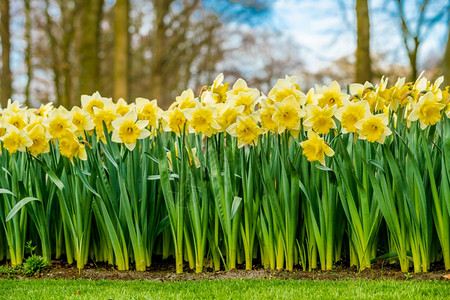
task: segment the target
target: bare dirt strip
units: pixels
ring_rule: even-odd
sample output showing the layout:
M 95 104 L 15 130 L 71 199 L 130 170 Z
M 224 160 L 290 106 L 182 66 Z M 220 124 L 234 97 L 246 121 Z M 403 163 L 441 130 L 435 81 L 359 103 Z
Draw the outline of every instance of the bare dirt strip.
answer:
M 413 273 L 412 269 L 407 273 L 402 273 L 397 264 L 390 264 L 386 261 L 380 260 L 370 268 L 360 272 L 353 267 L 337 264 L 333 270 L 329 271 L 314 270 L 310 271 L 304 271 L 301 269 L 294 269 L 293 271 L 264 269 L 259 265 L 255 265 L 252 271 L 247 271 L 239 268 L 235 270 L 225 271 L 226 270 L 216 271 L 207 268 L 203 273 L 197 274 L 186 266 L 184 274 L 175 274 L 175 267 L 173 262 L 167 261 L 160 263 L 156 262 L 144 272 L 130 271 L 119 271 L 111 266 L 90 263 L 81 272 L 74 266 L 61 261 L 52 261 L 52 267 L 43 272 L 30 277 L 15 275 L 12 278 L 23 279 L 27 278 L 38 279 L 80 279 L 103 280 L 148 280 L 165 282 L 166 281 L 208 280 L 221 279 L 258 278 L 294 280 L 356 280 L 360 279 L 373 280 L 385 279 L 404 280 L 446 280 L 450 272 L 444 270 L 443 264 L 432 264 L 430 272 L 424 273 Z M 0 278 L 11 278 L 6 274 L 0 274 Z

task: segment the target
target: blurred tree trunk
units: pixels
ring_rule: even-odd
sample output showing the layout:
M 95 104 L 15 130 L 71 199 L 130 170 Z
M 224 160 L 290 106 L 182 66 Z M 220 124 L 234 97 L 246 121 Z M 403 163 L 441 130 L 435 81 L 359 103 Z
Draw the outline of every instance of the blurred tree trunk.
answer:
M 79 90 L 80 94 L 91 94 L 99 89 L 100 62 L 98 54 L 99 53 L 100 25 L 102 14 L 103 0 L 85 0 L 83 8 L 84 8 L 81 24 L 81 29 L 82 33 L 81 38 L 80 69 L 80 88 Z
M 444 86 L 450 86 L 450 17 L 449 20 L 449 27 L 448 32 L 447 43 L 444 55 L 442 62 L 442 66 L 444 78 Z
M 207 43 L 213 43 L 217 40 L 209 34 L 216 27 L 222 24 L 215 22 L 211 27 L 211 16 L 207 14 L 200 14 L 198 19 L 191 16 L 196 12 L 202 13 L 201 0 L 186 0 L 180 1 L 180 9 L 175 12 L 171 10 L 171 6 L 174 0 L 161 1 L 157 0 L 153 0 L 154 16 L 155 14 L 152 38 L 150 72 L 151 79 L 150 90 L 150 97 L 158 99 L 160 106 L 164 108 L 169 106 L 174 96 L 187 86 L 184 84 L 191 81 L 192 75 L 191 68 L 193 63 L 197 58 L 200 63 L 203 59 L 209 61 L 209 65 L 215 65 L 216 61 L 213 61 L 211 57 L 205 57 L 204 54 L 207 50 Z M 204 71 L 196 69 L 198 73 Z M 204 36 L 209 36 L 207 41 Z
M 370 50 L 370 24 L 368 4 L 368 0 L 356 0 L 355 11 L 356 9 L 357 27 L 357 38 L 356 61 L 356 76 L 355 81 L 360 83 L 364 83 L 366 81 L 371 81 L 372 77 L 371 65 Z
M 31 59 L 32 53 L 32 49 L 31 26 L 31 0 L 24 0 L 25 16 L 26 19 L 25 24 L 25 40 L 27 45 L 25 51 L 25 61 L 27 69 L 27 81 L 25 89 L 25 105 L 29 107 L 30 105 L 30 93 L 32 78 L 32 64 Z
M 64 92 L 62 96 L 62 100 L 60 104 L 67 108 L 69 108 L 75 104 L 74 98 L 73 77 L 73 66 L 70 58 L 72 51 L 72 47 L 75 35 L 75 21 L 77 18 L 77 12 L 76 8 L 79 1 L 73 1 L 70 3 L 66 0 L 61 0 L 60 5 L 62 13 L 62 23 L 63 33 L 61 46 L 62 54 L 62 62 L 61 66 L 64 83 Z
M 124 98 L 128 101 L 129 95 L 129 78 L 128 80 L 129 67 L 129 0 L 117 0 L 115 4 L 114 11 L 115 18 L 114 23 L 114 30 L 115 34 L 114 39 L 114 99 Z
M 53 80 L 55 92 L 55 104 L 61 104 L 62 96 L 62 90 L 60 78 L 61 78 L 60 65 L 60 61 L 58 49 L 58 45 L 56 37 L 54 33 L 53 34 L 54 23 L 49 13 L 50 3 L 49 5 L 49 0 L 45 0 L 46 7 L 45 8 L 45 13 L 46 19 L 45 30 L 48 37 L 50 44 L 51 58 L 51 66 L 53 74 Z
M 154 25 L 155 31 L 153 41 L 151 65 L 151 80 L 150 87 L 152 98 L 155 98 L 162 103 L 168 102 L 164 97 L 164 86 L 163 88 L 164 80 L 165 53 L 167 53 L 167 42 L 166 31 L 168 27 L 164 21 L 165 16 L 169 13 L 171 4 L 172 4 L 173 0 L 160 1 L 158 0 L 153 0 L 155 18 L 154 19 Z
M 10 53 L 11 49 L 10 38 L 10 6 L 9 0 L 1 0 L 0 9 L 0 15 L 1 19 L 0 28 L 0 32 L 2 51 L 2 67 L 0 87 L 0 103 L 3 109 L 6 107 L 8 99 L 11 98 L 12 90 L 11 76 L 10 61 Z

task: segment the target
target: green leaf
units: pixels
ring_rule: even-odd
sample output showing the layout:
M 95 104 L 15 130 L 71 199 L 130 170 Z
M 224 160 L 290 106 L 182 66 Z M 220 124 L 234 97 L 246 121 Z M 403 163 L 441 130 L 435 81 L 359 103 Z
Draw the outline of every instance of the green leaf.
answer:
M 10 178 L 11 176 L 11 174 L 6 168 L 2 167 L 2 170 L 8 175 L 9 175 Z
M 156 236 L 158 236 L 166 227 L 170 225 L 170 221 L 169 216 L 165 216 L 160 222 L 157 227 L 156 230 Z
M 232 220 L 234 216 L 238 210 L 242 201 L 242 198 L 240 197 L 235 196 L 233 200 L 231 212 L 231 218 Z
M 15 197 L 16 197 L 15 194 L 10 191 L 6 189 L 1 188 L 0 190 L 0 194 L 9 194 Z
M 147 152 L 145 152 L 145 155 L 149 158 L 154 162 L 158 164 L 159 163 L 158 159 L 154 156 Z
M 387 259 L 398 258 L 399 256 L 397 251 L 393 251 L 377 257 L 371 260 L 371 262 L 372 264 L 377 262 L 380 258 Z M 410 251 L 406 251 L 407 256 L 412 257 L 412 252 Z
M 320 164 L 321 165 L 316 164 L 315 166 L 317 169 L 329 172 L 333 172 L 334 171 L 330 168 L 326 166 L 324 166 Z
M 94 194 L 96 196 L 100 198 L 101 197 L 92 187 L 87 180 L 85 176 L 83 171 L 77 166 L 76 167 L 76 168 L 79 174 L 79 177 L 88 190 Z
M 115 168 L 118 169 L 118 166 L 116 162 L 109 152 L 103 144 L 104 143 L 99 143 L 100 147 L 103 151 L 103 152 L 108 159 Z
M 161 175 L 151 175 L 147 177 L 147 180 L 151 181 L 155 180 L 159 180 L 161 179 Z M 172 180 L 179 179 L 179 175 L 177 174 L 170 174 L 169 176 L 169 180 Z
M 16 213 L 24 206 L 30 202 L 35 201 L 40 201 L 39 199 L 32 197 L 28 197 L 24 198 L 17 203 L 8 214 L 6 220 L 6 222 L 13 218 Z
M 384 173 L 385 173 L 385 171 L 381 164 L 378 161 L 370 159 L 369 162 L 370 163 L 378 168 Z
M 49 177 L 57 187 L 61 190 L 64 188 L 64 184 L 62 182 L 54 172 L 43 162 L 39 159 L 35 157 L 35 159 L 42 167 Z

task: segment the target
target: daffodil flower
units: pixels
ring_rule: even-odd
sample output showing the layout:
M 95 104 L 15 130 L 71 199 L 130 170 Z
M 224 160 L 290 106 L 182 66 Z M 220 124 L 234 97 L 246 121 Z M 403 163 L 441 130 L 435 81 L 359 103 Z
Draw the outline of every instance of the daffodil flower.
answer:
M 183 91 L 181 95 L 176 97 L 175 101 L 169 108 L 169 110 L 172 110 L 177 107 L 177 108 L 182 109 L 191 108 L 195 107 L 198 101 L 195 97 L 193 92 L 192 89 L 188 89 L 184 91 Z
M 148 122 L 148 126 L 152 127 L 153 128 L 157 128 L 162 114 L 162 110 L 157 106 L 157 100 L 155 99 L 151 101 L 147 99 L 143 98 L 136 98 L 136 107 L 137 115 L 139 120 L 147 120 Z
M 335 116 L 341 123 L 341 129 L 342 133 L 356 132 L 357 130 L 355 126 L 356 122 L 366 117 L 370 114 L 370 106 L 367 101 L 363 100 L 356 102 L 352 102 L 348 100 L 343 100 L 343 106 L 336 111 Z
M 217 108 L 214 106 L 210 106 L 204 107 L 201 103 L 197 103 L 196 107 L 194 108 L 184 110 L 184 114 L 187 120 L 191 121 L 190 122 L 189 133 L 202 133 L 208 137 L 210 137 L 214 133 L 221 129 L 221 126 L 217 123 L 216 119 L 217 115 Z
M 318 94 L 319 93 L 323 95 L 322 96 L 318 101 L 318 106 L 323 107 L 325 107 L 327 104 L 329 108 L 335 105 L 339 108 L 343 105 L 342 103 L 343 99 L 348 99 L 349 95 L 341 92 L 341 89 L 339 84 L 335 81 L 334 81 L 328 86 L 324 86 L 321 88 L 317 87 L 316 89 Z
M 312 129 L 319 134 L 327 134 L 331 129 L 336 128 L 336 125 L 333 116 L 336 111 L 336 104 L 329 108 L 327 104 L 323 107 L 315 105 L 306 105 L 306 114 L 307 118 L 304 120 L 303 124 L 307 130 Z
M 306 100 L 302 96 L 301 90 L 298 84 L 298 78 L 295 76 L 288 76 L 286 75 L 284 79 L 278 79 L 276 83 L 270 91 L 269 90 L 268 97 L 274 102 L 282 102 L 286 98 L 290 96 L 294 97 L 294 98 L 299 105 L 304 105 Z
M 3 147 L 8 150 L 9 153 L 12 154 L 18 151 L 25 152 L 27 147 L 29 147 L 34 143 L 27 135 L 24 131 L 21 131 L 14 126 L 7 123 L 4 128 L 6 129 L 6 133 L 0 139 L 3 143 Z
M 111 140 L 117 143 L 123 143 L 131 152 L 135 147 L 138 139 L 143 139 L 150 136 L 150 131 L 145 128 L 148 124 L 148 120 L 137 120 L 137 115 L 136 111 L 130 111 L 123 117 L 113 121 L 111 123 L 114 129 Z
M 66 130 L 62 137 L 58 139 L 59 144 L 59 148 L 61 155 L 68 158 L 73 162 L 73 158 L 78 158 L 82 160 L 87 160 L 87 155 L 85 147 L 83 143 L 82 144 L 76 135 L 73 132 Z
M 307 159 L 309 162 L 318 161 L 325 166 L 325 155 L 330 157 L 334 155 L 334 152 L 328 144 L 316 133 L 312 130 L 308 130 L 308 140 L 301 142 L 300 144 L 303 149 L 303 154 Z
M 58 139 L 62 137 L 67 131 L 74 132 L 77 130 L 77 126 L 72 122 L 72 115 L 64 108 L 61 106 L 57 109 L 52 111 L 47 119 L 43 121 L 43 125 L 48 128 L 49 133 L 54 139 Z
M 118 114 L 122 116 L 122 117 L 131 110 L 135 108 L 135 103 L 129 104 L 123 98 L 119 98 L 115 106 L 116 108 L 116 114 Z
M 409 121 L 415 121 L 419 120 L 421 129 L 425 129 L 429 125 L 433 125 L 437 123 L 441 117 L 441 111 L 446 105 L 437 101 L 436 100 L 434 94 L 431 92 L 429 92 L 424 95 L 420 97 L 418 103 L 413 104 L 413 109 L 409 115 L 408 118 Z
M 95 126 L 92 116 L 88 113 L 80 108 L 76 106 L 72 108 L 71 112 L 72 118 L 72 122 L 76 127 L 77 128 L 74 132 L 76 136 L 80 137 L 83 136 L 85 131 L 89 131 L 93 130 Z
M 41 124 L 38 124 L 34 126 L 27 126 L 25 129 L 25 133 L 26 131 L 28 137 L 32 140 L 32 145 L 28 146 L 28 150 L 32 155 L 36 156 L 43 153 L 48 153 L 50 150 L 50 146 L 49 141 L 51 140 L 51 136 L 48 132 Z
M 81 97 L 82 109 L 89 113 L 92 117 L 94 114 L 94 108 L 103 109 L 106 103 L 107 104 L 112 103 L 112 99 L 103 97 L 97 92 L 95 92 L 92 96 L 86 95 L 82 95 Z
M 392 134 L 392 131 L 388 127 L 388 116 L 383 113 L 375 115 L 370 114 L 363 119 L 355 123 L 354 127 L 355 126 L 359 135 L 359 139 L 366 140 L 372 143 L 377 142 L 383 144 L 387 136 Z
M 305 116 L 305 111 L 301 110 L 299 105 L 294 96 L 292 95 L 287 97 L 281 102 L 275 102 L 274 107 L 275 105 L 275 110 L 272 118 L 274 122 L 278 124 L 278 133 L 281 133 L 287 130 L 292 132 L 293 131 L 295 135 L 300 129 L 300 122 L 302 117 Z
M 236 122 L 227 128 L 227 132 L 232 136 L 237 137 L 238 141 L 238 147 L 240 148 L 246 145 L 252 145 L 256 146 L 258 142 L 259 135 L 263 134 L 264 130 L 257 125 L 257 121 L 254 116 L 250 115 L 251 116 L 244 117 L 238 116 Z
M 228 127 L 232 124 L 236 122 L 237 117 L 243 115 L 244 107 L 245 106 L 232 107 L 230 104 L 220 103 L 218 104 L 217 105 L 217 117 L 216 119 L 221 128 L 220 128 L 219 132 L 225 132 Z

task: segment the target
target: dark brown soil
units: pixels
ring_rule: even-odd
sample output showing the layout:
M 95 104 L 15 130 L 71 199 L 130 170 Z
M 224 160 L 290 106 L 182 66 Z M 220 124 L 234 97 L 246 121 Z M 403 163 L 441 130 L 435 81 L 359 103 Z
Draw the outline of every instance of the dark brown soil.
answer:
M 32 276 L 33 279 L 80 279 L 103 280 L 150 280 L 163 282 L 168 281 L 207 280 L 220 279 L 251 278 L 255 278 L 303 280 L 352 280 L 363 279 L 367 280 L 380 279 L 409 280 L 447 280 L 444 276 L 449 274 L 449 271 L 445 271 L 442 264 L 433 264 L 429 273 L 413 273 L 412 269 L 407 273 L 402 273 L 397 265 L 388 263 L 387 261 L 379 261 L 369 269 L 359 272 L 353 267 L 349 267 L 339 263 L 332 271 L 323 271 L 319 270 L 305 271 L 301 269 L 294 269 L 293 271 L 277 270 L 267 270 L 257 265 L 250 271 L 243 270 L 243 266 L 235 270 L 227 271 L 224 270 L 218 271 L 207 270 L 202 273 L 197 274 L 186 266 L 184 274 L 175 274 L 175 265 L 171 262 L 155 263 L 144 272 L 140 272 L 132 270 L 128 271 L 119 271 L 112 267 L 104 264 L 100 265 L 92 263 L 88 264 L 81 272 L 74 266 L 61 261 L 53 261 L 50 268 L 39 274 Z M 16 279 L 31 278 L 20 275 L 0 274 L 0 278 L 18 278 Z

